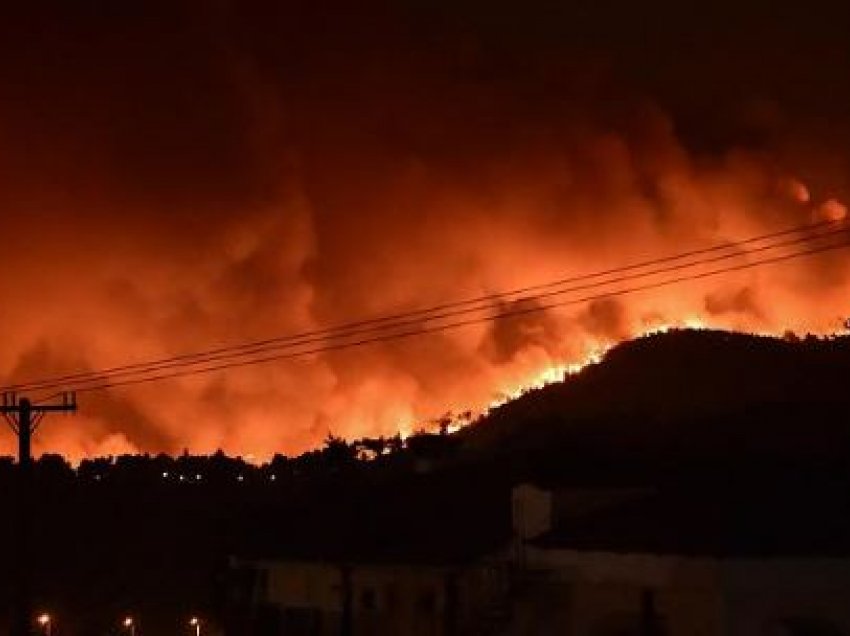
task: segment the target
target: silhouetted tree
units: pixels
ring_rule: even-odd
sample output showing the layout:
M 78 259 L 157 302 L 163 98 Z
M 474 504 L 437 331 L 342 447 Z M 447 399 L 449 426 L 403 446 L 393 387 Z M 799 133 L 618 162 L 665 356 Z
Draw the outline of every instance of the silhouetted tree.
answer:
M 72 483 L 76 477 L 73 469 L 63 456 L 56 454 L 44 454 L 35 464 L 35 476 L 39 483 L 46 486 L 51 487 L 63 486 Z
M 399 452 L 404 449 L 405 445 L 404 441 L 399 433 L 387 439 L 387 447 L 389 453 L 394 454 Z
M 389 446 L 388 440 L 385 437 L 382 436 L 374 438 L 363 438 L 354 442 L 354 446 L 357 448 L 359 456 L 365 453 L 368 459 L 374 459 L 382 456 L 388 450 Z
M 357 459 L 357 452 L 355 447 L 342 438 L 329 433 L 324 443 L 324 447 L 322 451 L 322 456 L 327 467 L 333 470 L 348 467 L 355 463 Z
M 448 434 L 450 427 L 454 420 L 453 414 L 451 412 L 447 412 L 435 421 L 440 435 L 444 436 Z

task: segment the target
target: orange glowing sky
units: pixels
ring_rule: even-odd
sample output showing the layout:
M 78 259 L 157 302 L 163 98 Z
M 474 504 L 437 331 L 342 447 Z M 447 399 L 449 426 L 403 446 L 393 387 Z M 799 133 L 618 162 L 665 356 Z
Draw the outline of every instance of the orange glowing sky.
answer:
M 369 2 L 359 9 L 179 2 L 145 8 L 21 10 L 0 31 L 0 202 L 4 296 L 0 310 L 0 380 L 2 384 L 164 357 L 505 291 L 846 215 L 850 96 L 834 72 L 850 61 L 850 48 L 827 15 L 796 18 L 717 5 L 708 15 L 677 24 L 673 3 L 619 11 L 524 8 L 506 12 L 471 1 L 430 6 L 410 0 L 391 9 Z M 773 333 L 838 331 L 850 311 L 847 253 L 833 252 L 812 259 L 400 341 L 204 376 L 86 395 L 78 418 L 52 420 L 39 431 L 37 451 L 59 450 L 75 458 L 132 451 L 225 451 L 262 457 L 305 450 L 332 433 L 350 437 L 407 431 L 448 411 L 480 410 L 544 379 L 557 379 L 624 338 L 671 326 L 705 326 Z

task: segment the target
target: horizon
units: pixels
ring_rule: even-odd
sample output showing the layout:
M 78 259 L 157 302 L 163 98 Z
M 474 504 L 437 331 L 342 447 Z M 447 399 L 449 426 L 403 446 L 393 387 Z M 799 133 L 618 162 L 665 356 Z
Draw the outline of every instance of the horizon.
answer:
M 694 334 L 709 336 L 728 335 L 781 342 L 794 346 L 807 346 L 813 342 L 827 343 L 850 338 L 850 328 L 845 324 L 842 329 L 832 333 L 818 334 L 809 333 L 801 334 L 787 330 L 780 335 L 769 333 L 759 333 L 711 328 L 703 326 L 664 326 L 612 344 L 603 350 L 596 351 L 582 364 L 562 365 L 546 369 L 536 377 L 510 390 L 497 395 L 482 411 L 449 411 L 414 424 L 401 426 L 394 433 L 371 436 L 350 437 L 337 436 L 331 427 L 321 442 L 296 454 L 289 454 L 278 451 L 266 456 L 231 454 L 222 448 L 207 452 L 193 452 L 187 447 L 176 453 L 160 451 L 133 452 L 81 457 L 68 457 L 59 452 L 47 449 L 35 454 L 36 461 L 46 457 L 61 457 L 75 472 L 83 462 L 110 461 L 113 465 L 119 458 L 135 458 L 154 459 L 162 457 L 175 460 L 185 457 L 203 459 L 222 456 L 230 460 L 241 461 L 252 468 L 259 469 L 267 467 L 276 459 L 296 460 L 326 447 L 328 441 L 339 440 L 354 445 L 368 439 L 400 440 L 402 450 L 408 438 L 423 435 L 454 435 L 470 427 L 486 424 L 487 419 L 502 407 L 554 385 L 562 384 L 582 375 L 589 367 L 605 365 L 607 357 L 612 351 L 628 347 L 633 343 L 640 341 Z M 15 460 L 14 455 L 0 454 L 0 460 Z M 373 461 L 379 457 L 370 457 L 367 461 Z

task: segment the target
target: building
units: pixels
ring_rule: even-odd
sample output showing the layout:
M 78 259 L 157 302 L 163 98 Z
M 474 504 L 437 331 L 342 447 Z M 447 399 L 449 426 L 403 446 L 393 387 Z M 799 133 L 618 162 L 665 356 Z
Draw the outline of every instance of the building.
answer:
M 437 636 L 481 633 L 483 627 L 505 619 L 497 602 L 504 597 L 506 580 L 498 566 L 484 562 L 464 564 L 394 563 L 359 563 L 338 565 L 313 561 L 253 561 L 249 563 L 234 563 L 234 568 L 249 568 L 257 578 L 249 604 L 258 610 L 253 624 L 256 633 L 307 636 L 336 636 L 342 634 L 365 636 L 396 634 L 400 636 Z
M 234 560 L 233 571 L 240 580 L 242 619 L 239 636 L 259 635 L 426 636 L 792 636 L 850 636 L 850 527 L 833 497 L 795 496 L 769 491 L 735 493 L 684 488 L 670 492 L 631 488 L 557 488 L 524 484 L 514 489 L 511 503 L 513 530 L 498 543 L 483 537 L 477 546 L 468 534 L 462 541 L 443 535 L 395 545 L 391 552 L 346 550 L 342 553 Z
M 583 636 L 669 635 L 674 636 L 773 636 L 850 634 L 850 555 L 847 538 L 836 537 L 844 524 L 840 509 L 810 503 L 803 512 L 802 523 L 789 520 L 796 508 L 789 503 L 776 511 L 766 496 L 756 501 L 748 494 L 737 501 L 687 492 L 668 497 L 649 491 L 600 491 L 597 498 L 591 491 L 551 491 L 525 485 L 514 490 L 515 526 L 518 538 L 514 558 L 520 565 L 512 594 L 512 619 L 503 634 L 514 636 L 572 635 Z M 566 501 L 581 504 L 570 510 Z

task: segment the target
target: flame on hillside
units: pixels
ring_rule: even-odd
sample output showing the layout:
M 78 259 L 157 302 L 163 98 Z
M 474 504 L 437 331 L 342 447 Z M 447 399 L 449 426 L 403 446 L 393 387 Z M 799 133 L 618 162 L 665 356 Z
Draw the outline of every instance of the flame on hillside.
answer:
M 581 360 L 565 363 L 555 363 L 544 366 L 541 370 L 536 371 L 508 389 L 501 391 L 482 413 L 483 415 L 507 403 L 535 390 L 541 389 L 549 385 L 562 382 L 571 376 L 577 375 L 589 366 L 601 363 L 609 350 L 619 343 L 613 341 L 595 343 Z M 683 329 L 690 329 L 697 330 L 707 328 L 705 323 L 699 316 L 690 316 L 677 323 L 668 322 L 652 326 L 632 336 L 636 338 Z
M 128 452 L 225 452 L 266 458 L 277 452 L 296 454 L 323 444 L 329 433 L 350 439 L 412 433 L 421 427 L 454 430 L 475 416 L 424 424 L 434 413 L 487 412 L 529 391 L 574 375 L 624 339 L 684 327 L 706 327 L 780 335 L 789 330 L 822 334 L 837 330 L 849 312 L 850 268 L 843 252 L 628 293 L 630 280 L 547 299 L 504 300 L 500 293 L 621 268 L 627 264 L 725 246 L 741 265 L 758 260 L 746 239 L 817 221 L 845 220 L 841 171 L 829 171 L 820 152 L 797 164 L 763 150 L 733 147 L 709 156 L 693 153 L 678 136 L 676 120 L 651 103 L 603 93 L 609 108 L 562 109 L 572 98 L 537 105 L 499 82 L 445 82 L 423 68 L 394 73 L 322 72 L 344 85 L 303 91 L 287 83 L 271 91 L 262 72 L 236 72 L 229 54 L 225 82 L 262 80 L 231 96 L 240 108 L 209 109 L 211 131 L 191 128 L 202 121 L 191 108 L 175 108 L 186 116 L 156 153 L 146 143 L 171 115 L 137 126 L 144 111 L 128 99 L 68 111 L 94 114 L 130 107 L 121 130 L 140 132 L 141 142 L 114 136 L 106 122 L 76 136 L 76 127 L 34 127 L 45 148 L 4 140 L 4 156 L 23 158 L 22 173 L 0 169 L 5 233 L 27 248 L 0 251 L 0 271 L 15 273 L 0 316 L 0 380 L 4 385 L 154 360 L 299 333 L 317 333 L 331 326 L 481 297 L 494 300 L 464 327 L 344 349 L 318 351 L 307 357 L 81 395 L 81 413 L 72 426 L 45 424 L 35 441 L 38 452 L 58 451 L 74 458 Z M 232 112 L 245 115 L 224 131 L 216 157 L 202 139 L 223 129 L 221 117 Z M 213 81 L 191 88 L 181 77 L 179 95 L 203 97 Z M 651 283 L 677 276 L 673 271 L 648 277 Z M 13 452 L 13 439 L 5 436 L 0 451 Z M 540 77 L 563 77 L 561 66 Z
M 499 392 L 496 397 L 488 406 L 485 412 L 495 409 L 530 392 L 540 389 L 552 384 L 562 382 L 567 378 L 578 374 L 588 366 L 601 362 L 605 354 L 612 345 L 598 347 L 588 354 L 583 360 L 564 364 L 552 364 L 530 375 L 512 387 Z

